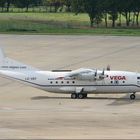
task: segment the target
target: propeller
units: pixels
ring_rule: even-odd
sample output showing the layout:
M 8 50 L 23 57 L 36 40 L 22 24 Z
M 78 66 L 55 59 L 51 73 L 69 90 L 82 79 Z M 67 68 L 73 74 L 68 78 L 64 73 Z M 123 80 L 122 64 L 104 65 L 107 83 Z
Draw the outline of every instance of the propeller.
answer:
M 95 81 L 97 78 L 97 69 L 96 69 L 94 77 L 95 77 Z
M 99 77 L 100 79 L 104 79 L 105 71 L 104 67 L 103 70 Z
M 110 65 L 107 65 L 107 66 L 106 70 L 109 71 L 111 70 Z
M 103 77 L 105 73 L 105 69 L 103 68 L 102 75 Z

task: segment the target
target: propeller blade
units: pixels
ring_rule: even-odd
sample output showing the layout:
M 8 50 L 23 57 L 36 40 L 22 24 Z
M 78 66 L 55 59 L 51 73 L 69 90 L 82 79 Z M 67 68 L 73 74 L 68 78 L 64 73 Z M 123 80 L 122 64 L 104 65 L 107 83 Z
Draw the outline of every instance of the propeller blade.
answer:
M 107 65 L 107 71 L 110 71 L 111 70 L 110 65 Z
M 102 75 L 104 76 L 105 71 L 104 67 L 103 70 Z
M 95 72 L 95 78 L 97 75 L 97 68 Z
M 95 81 L 97 78 L 97 69 L 96 69 L 94 77 L 95 77 Z

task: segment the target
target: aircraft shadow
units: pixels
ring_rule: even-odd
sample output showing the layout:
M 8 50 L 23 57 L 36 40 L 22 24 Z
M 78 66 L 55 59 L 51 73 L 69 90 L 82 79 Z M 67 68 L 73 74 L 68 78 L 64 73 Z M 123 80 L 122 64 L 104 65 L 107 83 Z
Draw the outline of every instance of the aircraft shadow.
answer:
M 136 99 L 135 100 L 131 100 L 129 96 L 130 95 L 125 95 L 125 96 L 117 98 L 118 97 L 114 98 L 116 97 L 91 97 L 88 99 L 97 99 L 102 100 L 100 99 L 105 100 L 107 100 L 114 101 L 106 105 L 111 106 L 119 106 L 131 104 L 138 102 L 140 102 L 140 95 L 136 95 Z
M 53 99 L 72 99 L 69 97 L 55 97 L 43 96 L 34 96 L 36 97 L 31 97 L 31 100 L 40 100 Z
M 77 100 L 81 100 L 79 99 L 72 99 L 69 97 L 57 97 L 43 96 L 34 96 L 36 97 L 31 97 L 31 100 L 39 100 L 52 99 L 64 99 Z M 80 99 L 83 100 L 99 100 L 97 99 L 102 100 L 112 100 L 116 99 L 114 100 L 119 99 L 121 98 L 106 97 L 88 97 L 84 99 Z M 124 99 L 123 98 L 123 100 L 124 100 Z
M 82 100 L 107 100 L 114 101 L 106 105 L 111 106 L 119 106 L 131 104 L 138 102 L 140 102 L 140 95 L 137 95 L 137 98 L 134 100 L 129 100 L 131 99 L 127 96 L 129 95 L 125 95 L 125 96 L 119 98 L 115 97 L 88 97 L 84 99 L 81 99 Z M 42 100 L 55 99 L 59 99 L 57 100 L 63 99 L 70 100 L 74 100 L 74 99 L 72 99 L 69 97 L 57 97 L 43 96 L 34 96 L 36 97 L 31 97 L 31 100 Z M 79 99 L 75 99 L 75 100 L 78 100 L 79 100 Z
M 111 103 L 107 105 L 114 106 L 118 106 L 132 104 L 138 102 L 140 102 L 140 95 L 136 95 L 136 99 L 135 100 L 131 100 L 128 96 L 129 95 L 126 95 L 120 98 L 117 98 Z
M 112 106 L 120 106 L 125 105 L 132 104 L 138 101 L 139 100 L 135 100 L 125 99 L 121 100 L 123 99 L 118 99 L 114 101 L 111 103 L 107 105 Z

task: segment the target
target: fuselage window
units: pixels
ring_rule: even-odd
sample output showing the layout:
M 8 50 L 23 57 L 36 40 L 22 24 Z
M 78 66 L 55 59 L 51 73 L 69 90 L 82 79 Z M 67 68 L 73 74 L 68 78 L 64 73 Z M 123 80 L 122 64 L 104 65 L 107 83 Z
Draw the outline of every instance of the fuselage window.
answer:
M 76 81 L 72 81 L 73 85 L 75 82 Z
M 61 85 L 62 84 L 65 82 L 61 81 Z
M 119 84 L 119 81 L 115 81 L 115 84 Z
M 125 83 L 125 81 L 122 82 Z
M 58 84 L 58 81 L 56 81 L 56 84 Z
M 54 83 L 52 82 L 51 80 L 50 84 Z
M 113 83 L 113 81 L 110 82 Z
M 69 81 L 67 81 L 67 84 L 69 84 Z
M 137 77 L 137 79 L 140 79 L 140 77 Z

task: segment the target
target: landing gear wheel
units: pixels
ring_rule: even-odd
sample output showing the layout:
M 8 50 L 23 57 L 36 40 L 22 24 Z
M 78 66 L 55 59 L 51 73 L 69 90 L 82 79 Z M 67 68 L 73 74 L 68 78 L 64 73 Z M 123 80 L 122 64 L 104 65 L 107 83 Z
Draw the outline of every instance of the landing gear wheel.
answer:
M 76 99 L 77 98 L 77 94 L 76 93 L 72 93 L 71 96 L 72 99 Z
M 130 97 L 131 100 L 134 100 L 135 98 L 135 94 L 131 94 Z
M 80 93 L 79 92 L 78 97 L 79 99 L 83 99 L 84 98 L 84 94 Z

